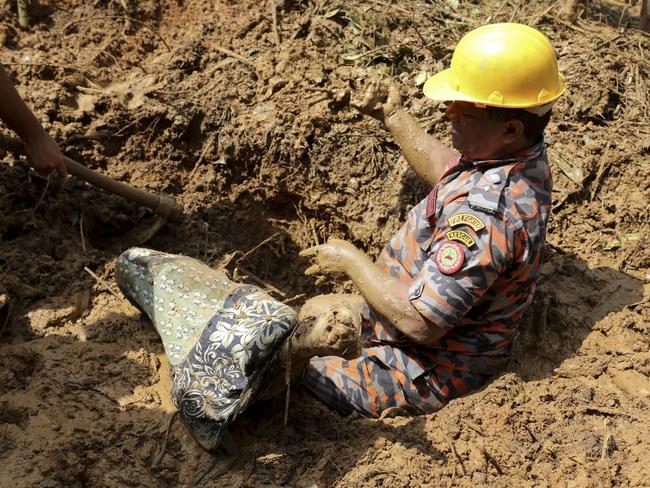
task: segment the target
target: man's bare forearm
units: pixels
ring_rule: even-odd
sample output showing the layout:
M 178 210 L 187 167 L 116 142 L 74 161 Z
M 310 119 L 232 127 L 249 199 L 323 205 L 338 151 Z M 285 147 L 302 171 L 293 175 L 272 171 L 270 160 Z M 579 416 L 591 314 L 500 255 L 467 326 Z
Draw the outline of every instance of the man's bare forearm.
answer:
M 411 304 L 408 297 L 408 284 L 392 277 L 383 271 L 379 265 L 374 263 L 363 252 L 359 251 L 349 258 L 344 271 L 353 282 L 369 305 L 392 323 L 396 328 L 416 342 L 424 344 L 431 343 L 443 335 L 443 330 L 432 324 L 426 322 Z
M 427 133 L 421 128 L 416 120 L 402 108 L 398 108 L 389 116 L 385 120 L 385 124 L 395 139 L 408 163 L 420 179 L 433 188 L 438 182 L 447 169 L 447 165 L 457 154 L 433 136 Z
M 28 142 L 40 136 L 45 132 L 42 126 L 31 111 L 25 104 L 14 87 L 8 75 L 0 64 L 0 117 L 7 125 L 11 129 L 19 135 L 23 141 Z

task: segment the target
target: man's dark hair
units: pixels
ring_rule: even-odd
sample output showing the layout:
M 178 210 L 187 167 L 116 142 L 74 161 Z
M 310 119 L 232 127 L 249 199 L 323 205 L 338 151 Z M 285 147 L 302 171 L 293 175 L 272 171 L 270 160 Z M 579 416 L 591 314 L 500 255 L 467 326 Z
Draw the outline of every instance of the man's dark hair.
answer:
M 551 114 L 550 110 L 546 114 L 539 116 L 520 108 L 508 108 L 487 106 L 486 109 L 491 120 L 500 122 L 504 122 L 513 119 L 518 119 L 524 124 L 524 134 L 527 139 L 531 141 L 537 141 L 543 134 L 543 132 L 550 120 Z

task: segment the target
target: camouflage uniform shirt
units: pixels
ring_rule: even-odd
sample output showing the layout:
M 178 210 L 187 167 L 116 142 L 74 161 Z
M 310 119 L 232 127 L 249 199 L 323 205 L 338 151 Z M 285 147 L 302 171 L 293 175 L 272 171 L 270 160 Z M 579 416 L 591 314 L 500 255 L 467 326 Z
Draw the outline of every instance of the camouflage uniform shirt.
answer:
M 428 197 L 412 209 L 405 224 L 392 238 L 382 253 L 379 262 L 390 275 L 410 284 L 409 298 L 412 305 L 426 320 L 447 331 L 438 341 L 429 347 L 414 343 L 369 307 L 364 312 L 364 336 L 366 347 L 392 345 L 386 351 L 390 357 L 378 358 L 387 365 L 399 366 L 411 379 L 442 367 L 458 380 L 429 383 L 442 403 L 480 385 L 490 376 L 500 371 L 507 363 L 523 312 L 532 300 L 542 261 L 551 200 L 552 181 L 543 139 L 536 144 L 502 160 L 467 161 L 462 158 L 454 162 Z M 460 268 L 452 273 L 443 273 L 436 261 L 438 251 L 444 245 L 453 247 L 464 254 Z

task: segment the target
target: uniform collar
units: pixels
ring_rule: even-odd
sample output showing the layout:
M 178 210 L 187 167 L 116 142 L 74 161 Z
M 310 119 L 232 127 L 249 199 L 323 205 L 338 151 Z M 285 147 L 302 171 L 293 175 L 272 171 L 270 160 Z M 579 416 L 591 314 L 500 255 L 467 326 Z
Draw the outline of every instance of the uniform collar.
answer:
M 464 156 L 461 156 L 459 163 L 465 165 L 470 165 L 482 167 L 489 166 L 499 166 L 504 164 L 508 164 L 516 162 L 528 161 L 539 157 L 543 152 L 545 148 L 543 136 L 539 141 L 528 147 L 511 154 L 498 159 L 480 160 L 473 160 L 465 159 Z

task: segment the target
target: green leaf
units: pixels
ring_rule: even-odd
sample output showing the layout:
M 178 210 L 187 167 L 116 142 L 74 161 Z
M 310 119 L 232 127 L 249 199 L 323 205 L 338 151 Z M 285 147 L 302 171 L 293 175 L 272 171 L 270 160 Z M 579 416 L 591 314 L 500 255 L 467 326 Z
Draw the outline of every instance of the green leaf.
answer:
M 357 14 L 352 14 L 350 17 L 350 19 L 356 29 L 361 30 L 361 23 L 360 25 L 361 17 Z

